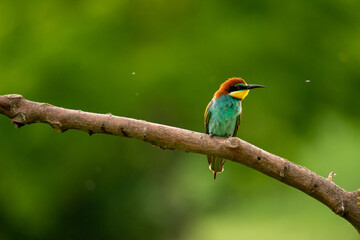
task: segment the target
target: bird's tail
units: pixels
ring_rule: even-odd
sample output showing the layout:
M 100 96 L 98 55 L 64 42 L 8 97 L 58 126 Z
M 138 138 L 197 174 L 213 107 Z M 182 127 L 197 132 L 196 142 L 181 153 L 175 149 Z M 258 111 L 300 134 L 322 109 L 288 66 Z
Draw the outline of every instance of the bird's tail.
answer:
M 219 173 L 223 172 L 224 168 L 223 166 L 225 162 L 225 159 L 220 158 L 213 156 L 208 156 L 209 168 L 212 172 L 213 171 L 214 176 L 214 180 L 216 179 L 217 173 Z

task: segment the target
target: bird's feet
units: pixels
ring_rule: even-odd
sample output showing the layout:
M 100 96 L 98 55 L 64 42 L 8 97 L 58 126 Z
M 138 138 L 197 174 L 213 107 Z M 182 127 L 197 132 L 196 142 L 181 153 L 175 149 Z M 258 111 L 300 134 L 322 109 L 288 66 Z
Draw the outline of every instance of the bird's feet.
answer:
M 358 203 L 357 201 L 357 206 L 360 206 L 360 197 L 357 197 Z
M 216 135 L 212 134 L 209 134 L 211 139 L 212 138 Z

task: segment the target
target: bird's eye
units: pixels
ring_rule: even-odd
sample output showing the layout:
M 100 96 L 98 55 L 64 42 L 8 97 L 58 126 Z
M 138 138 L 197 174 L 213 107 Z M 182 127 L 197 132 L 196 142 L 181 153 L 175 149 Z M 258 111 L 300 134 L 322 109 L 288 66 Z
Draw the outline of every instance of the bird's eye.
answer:
M 229 87 L 229 92 L 242 90 L 246 89 L 246 86 L 243 84 L 239 84 L 235 85 Z
M 237 91 L 238 89 L 238 87 L 236 86 L 230 86 L 229 88 L 229 92 Z

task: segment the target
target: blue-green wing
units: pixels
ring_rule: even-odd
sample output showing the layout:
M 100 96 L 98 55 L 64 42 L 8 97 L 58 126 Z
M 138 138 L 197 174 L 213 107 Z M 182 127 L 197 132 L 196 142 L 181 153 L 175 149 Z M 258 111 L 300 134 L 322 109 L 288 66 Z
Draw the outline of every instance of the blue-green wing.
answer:
M 210 170 L 213 171 L 214 177 L 215 180 L 217 173 L 221 173 L 223 170 L 223 166 L 225 162 L 225 159 L 209 155 L 207 156 Z M 213 99 L 212 101 L 210 101 L 206 108 L 204 116 L 204 120 L 205 130 L 206 134 L 209 134 L 209 123 L 211 115 L 211 111 L 210 109 L 213 103 Z M 236 127 L 234 133 L 236 136 L 237 129 L 240 121 L 239 117 L 237 118 Z
M 205 133 L 208 134 L 209 134 L 209 122 L 211 114 L 210 108 L 213 103 L 213 100 L 211 100 L 207 106 L 205 111 L 204 118 Z M 210 155 L 207 156 L 209 164 L 213 161 L 214 157 L 215 156 L 208 156 Z
M 240 113 L 237 118 L 236 123 L 236 124 L 234 132 L 232 136 L 235 137 L 237 136 L 238 129 L 240 124 L 241 118 L 241 113 Z
M 210 108 L 213 103 L 213 100 L 211 100 L 207 106 L 205 112 L 204 117 L 205 133 L 208 134 L 209 134 L 209 121 L 211 114 Z

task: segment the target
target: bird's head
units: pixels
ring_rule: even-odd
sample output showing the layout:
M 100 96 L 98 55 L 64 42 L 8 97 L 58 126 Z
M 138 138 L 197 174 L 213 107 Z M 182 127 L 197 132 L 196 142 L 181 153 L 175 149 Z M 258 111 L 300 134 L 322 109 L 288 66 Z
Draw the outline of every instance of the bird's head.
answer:
M 221 85 L 219 89 L 215 94 L 214 97 L 218 98 L 222 95 L 226 94 L 232 97 L 240 100 L 244 100 L 248 94 L 250 90 L 250 89 L 259 88 L 264 88 L 265 86 L 253 84 L 247 84 L 242 78 L 238 78 L 234 77 L 230 78 L 222 84 Z

